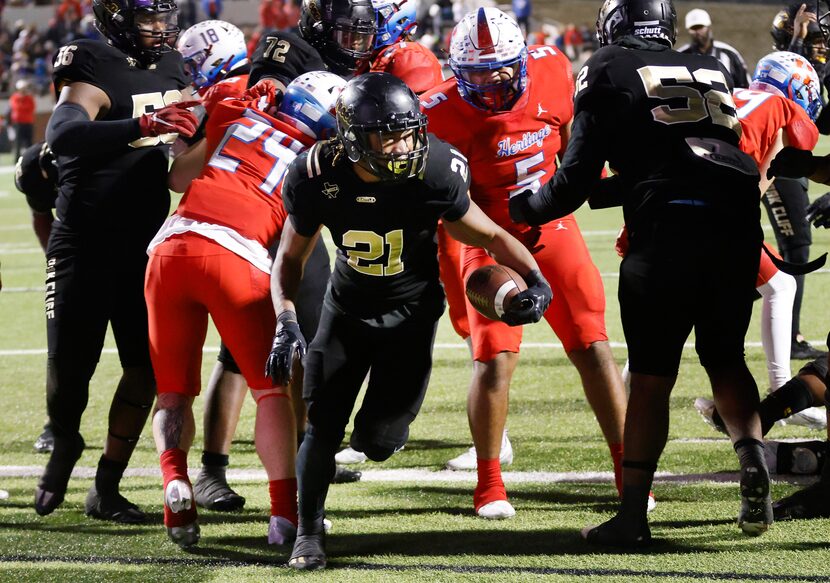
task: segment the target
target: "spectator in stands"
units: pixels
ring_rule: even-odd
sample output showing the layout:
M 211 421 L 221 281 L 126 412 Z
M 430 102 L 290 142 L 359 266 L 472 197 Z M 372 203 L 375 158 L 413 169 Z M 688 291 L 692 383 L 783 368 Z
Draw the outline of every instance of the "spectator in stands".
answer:
M 16 82 L 16 90 L 11 96 L 9 102 L 10 121 L 15 131 L 14 148 L 14 160 L 18 159 L 22 151 L 33 144 L 33 134 L 35 110 L 35 101 L 31 91 L 30 83 L 26 80 L 21 79 Z
M 580 55 L 583 41 L 582 35 L 573 23 L 568 23 L 566 29 L 562 36 L 562 40 L 565 53 L 572 62 L 578 59 Z
M 690 36 L 691 42 L 677 49 L 680 53 L 687 53 L 713 56 L 723 64 L 732 77 L 735 88 L 747 88 L 750 81 L 745 62 L 739 52 L 733 47 L 723 42 L 714 40 L 712 30 L 712 24 L 710 16 L 705 10 L 696 8 L 688 12 L 685 18 L 685 25 Z
M 222 5 L 221 0 L 202 0 L 202 8 L 208 20 L 219 20 L 222 12 Z
M 530 29 L 530 18 L 532 10 L 532 5 L 531 0 L 512 0 L 512 8 L 516 21 L 519 25 L 524 35 L 527 36 L 528 32 Z

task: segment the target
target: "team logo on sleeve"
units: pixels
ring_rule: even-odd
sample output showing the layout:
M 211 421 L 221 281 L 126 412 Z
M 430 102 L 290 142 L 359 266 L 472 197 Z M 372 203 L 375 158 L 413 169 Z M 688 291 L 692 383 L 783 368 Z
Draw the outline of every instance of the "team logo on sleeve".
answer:
M 545 139 L 553 133 L 550 125 L 546 124 L 543 127 L 536 131 L 524 133 L 519 141 L 514 141 L 509 137 L 504 138 L 498 142 L 498 146 L 497 157 L 507 157 L 511 156 L 535 146 L 542 147 Z

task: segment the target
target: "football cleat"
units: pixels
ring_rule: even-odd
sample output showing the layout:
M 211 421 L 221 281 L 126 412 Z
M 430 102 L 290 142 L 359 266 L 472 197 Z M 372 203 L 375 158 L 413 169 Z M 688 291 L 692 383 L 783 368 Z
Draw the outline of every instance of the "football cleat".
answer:
M 9 492 L 5 490 L 0 489 L 0 500 L 5 500 L 9 498 Z
M 737 521 L 739 526 L 744 533 L 751 536 L 758 536 L 767 531 L 774 520 L 771 497 L 769 491 L 769 478 L 762 468 L 750 466 L 742 469 L 740 485 L 741 491 L 741 507 Z
M 712 428 L 721 433 L 728 435 L 726 428 L 721 423 L 716 423 L 714 419 L 715 407 L 714 401 L 701 397 L 695 399 L 694 406 L 697 411 L 705 422 Z
M 336 465 L 335 472 L 330 482 L 334 484 L 351 483 L 356 482 L 360 480 L 362 476 L 362 471 L 354 470 L 338 465 Z
M 275 545 L 282 545 L 292 543 L 295 541 L 297 533 L 297 527 L 289 520 L 281 516 L 271 516 L 268 531 L 268 544 Z
M 651 491 L 650 490 L 647 502 L 647 513 L 651 513 L 656 507 L 656 500 L 653 492 Z
M 347 447 L 339 452 L 335 456 L 335 462 L 338 464 L 347 465 L 363 463 L 367 461 L 368 457 L 362 452 L 356 450 L 351 447 Z
M 34 448 L 37 453 L 51 453 L 54 448 L 54 435 L 48 423 L 43 429 L 42 433 L 38 437 L 34 443 Z
M 288 565 L 294 569 L 303 570 L 309 570 L 324 569 L 326 565 L 325 542 L 325 533 L 319 533 L 317 534 L 302 534 L 297 536 Z
M 806 340 L 793 340 L 791 346 L 791 359 L 796 360 L 812 360 L 823 357 L 826 357 L 827 352 L 815 348 Z
M 94 484 L 89 491 L 85 503 L 85 511 L 86 515 L 96 519 L 109 520 L 124 524 L 141 524 L 147 522 L 147 516 L 142 510 L 119 493 L 115 492 L 105 495 L 100 494 Z
M 172 542 L 173 542 L 183 549 L 187 549 L 196 545 L 200 539 L 200 528 L 197 521 L 180 527 L 167 527 L 168 536 Z
M 512 505 L 506 500 L 498 500 L 483 505 L 475 512 L 479 517 L 490 520 L 498 520 L 510 518 L 515 516 L 516 512 Z
M 652 541 L 650 530 L 646 521 L 642 529 L 633 529 L 619 514 L 599 525 L 587 526 L 581 530 L 581 537 L 590 544 L 634 549 L 648 546 Z
M 775 520 L 791 520 L 821 518 L 830 518 L 830 486 L 820 481 L 796 492 L 774 503 L 773 512 Z
M 824 407 L 809 407 L 790 416 L 782 420 L 783 425 L 793 425 L 805 427 L 814 430 L 823 430 L 827 428 L 826 412 Z
M 819 474 L 824 463 L 826 452 L 825 442 L 817 441 L 787 442 L 766 441 L 764 453 L 766 461 L 771 473 L 786 474 L 813 475 Z
M 477 470 L 477 453 L 475 445 L 462 454 L 448 461 L 446 465 L 447 469 L 456 471 L 465 470 Z M 503 433 L 499 457 L 500 464 L 503 466 L 510 465 L 513 461 L 514 456 L 512 445 L 508 437 L 506 428 Z
M 203 467 L 193 487 L 194 497 L 197 505 L 210 510 L 221 512 L 232 512 L 240 510 L 244 507 L 246 499 L 234 491 L 227 482 L 224 468 L 211 468 Z
M 164 498 L 165 512 L 169 511 L 175 514 L 191 511 L 195 512 L 195 505 L 193 497 L 193 492 L 189 483 L 180 479 L 173 479 L 166 485 Z M 168 537 L 181 548 L 186 549 L 197 544 L 200 538 L 200 529 L 196 518 L 191 522 L 178 526 L 167 526 Z
M 81 456 L 85 446 L 84 440 L 79 434 L 72 438 L 60 438 L 56 436 L 52 453 L 35 491 L 35 509 L 38 515 L 44 516 L 52 513 L 63 501 L 71 474 L 75 464 Z

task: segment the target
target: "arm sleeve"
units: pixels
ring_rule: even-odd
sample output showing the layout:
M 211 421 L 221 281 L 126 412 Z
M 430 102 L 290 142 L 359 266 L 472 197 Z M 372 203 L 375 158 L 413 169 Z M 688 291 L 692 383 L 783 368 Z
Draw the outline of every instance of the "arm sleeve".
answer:
M 582 110 L 577 113 L 574 119 L 571 138 L 562 163 L 551 180 L 538 191 L 527 199 L 527 204 L 523 214 L 528 224 L 537 225 L 562 217 L 573 212 L 581 206 L 599 183 L 602 169 L 606 160 L 604 144 L 606 139 L 602 134 L 598 116 L 589 110 Z
M 819 135 L 819 128 L 808 118 L 803 109 L 788 100 L 786 103 L 790 106 L 790 120 L 784 127 L 789 145 L 799 149 L 811 151 L 815 148 Z
M 322 222 L 314 211 L 314 205 L 309 193 L 303 192 L 300 185 L 307 154 L 297 158 L 293 161 L 285 178 L 281 193 L 286 211 L 296 232 L 303 237 L 312 237 L 318 230 Z
M 83 156 L 108 153 L 116 149 L 123 149 L 132 141 L 141 137 L 139 118 L 110 121 L 91 121 L 86 110 L 82 106 L 72 103 L 64 103 L 55 108 L 46 130 L 47 143 L 54 154 L 66 156 Z

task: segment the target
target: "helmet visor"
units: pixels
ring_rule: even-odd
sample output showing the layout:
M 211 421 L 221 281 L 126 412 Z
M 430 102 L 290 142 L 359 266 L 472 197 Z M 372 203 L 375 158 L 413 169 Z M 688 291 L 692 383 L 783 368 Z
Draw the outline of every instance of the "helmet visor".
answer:
M 464 96 L 475 106 L 488 111 L 503 111 L 509 109 L 515 102 L 523 90 L 523 73 L 524 61 L 522 57 L 510 62 L 487 65 L 467 66 L 452 66 L 458 84 Z
M 360 162 L 372 173 L 384 180 L 404 180 L 417 176 L 421 171 L 425 161 L 428 145 L 425 118 L 411 121 L 405 129 L 365 128 L 358 132 L 358 146 L 361 151 Z
M 138 36 L 145 48 L 162 47 L 172 48 L 179 33 L 178 20 L 178 15 L 175 5 L 170 4 L 171 9 L 154 11 L 140 10 L 135 13 L 133 20 L 133 25 Z
M 343 52 L 357 59 L 364 59 L 369 57 L 374 46 L 375 36 L 376 29 L 374 25 L 363 25 L 350 23 L 339 23 L 334 26 L 332 32 L 332 39 L 339 47 Z

